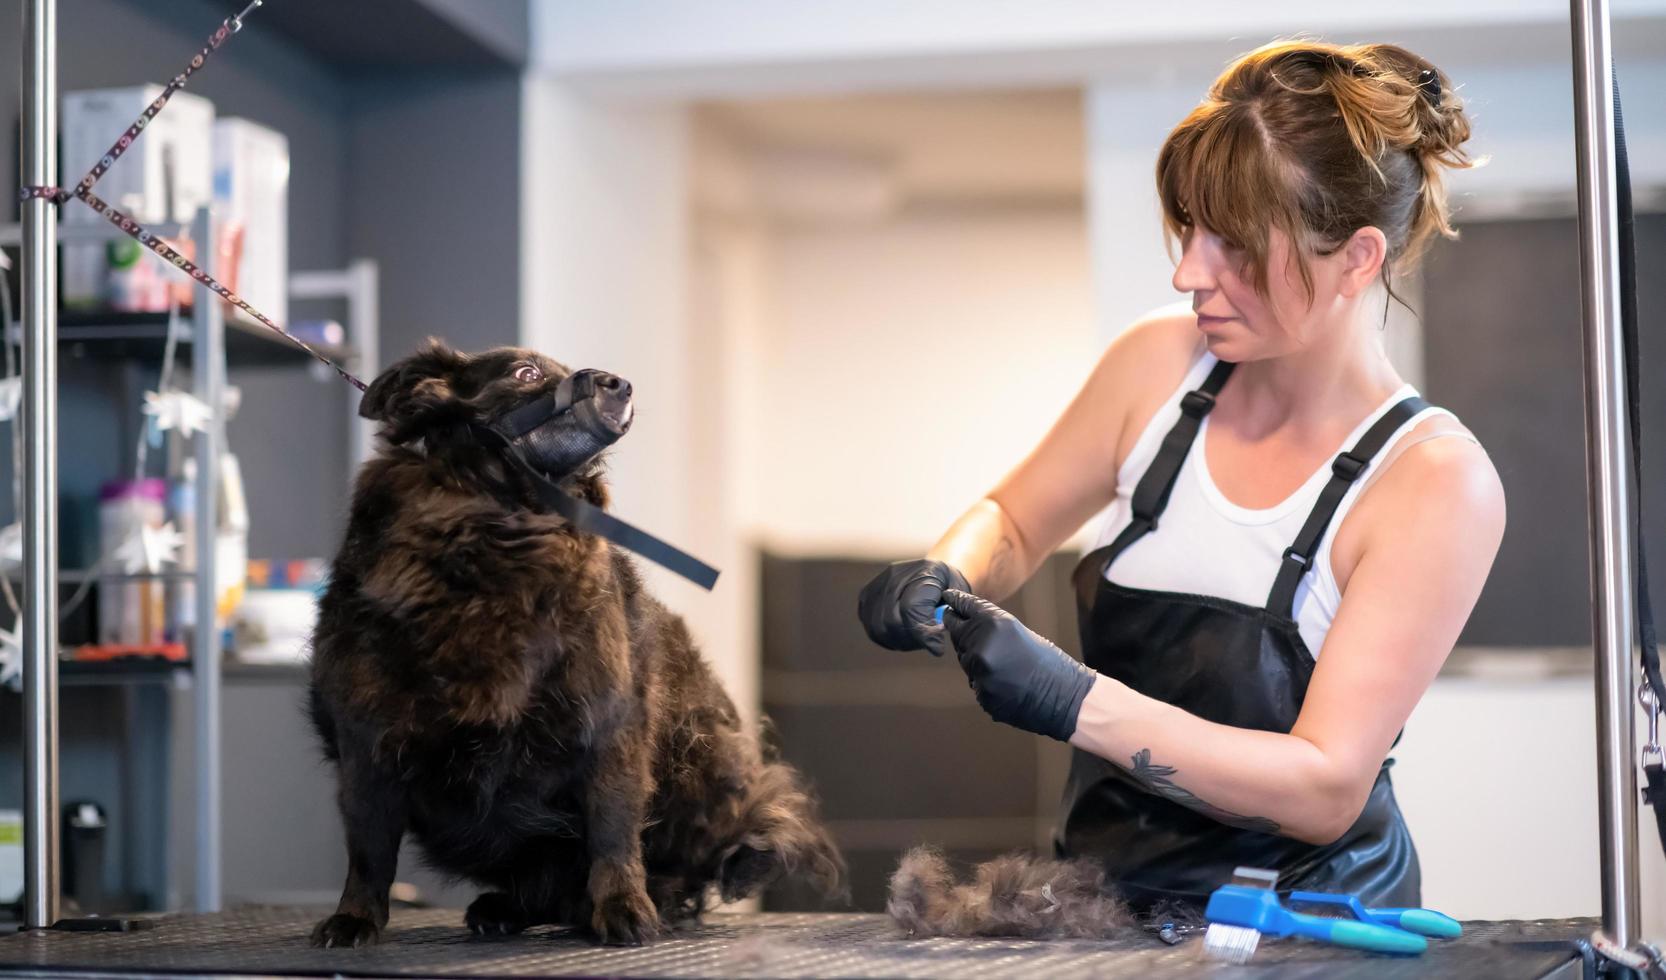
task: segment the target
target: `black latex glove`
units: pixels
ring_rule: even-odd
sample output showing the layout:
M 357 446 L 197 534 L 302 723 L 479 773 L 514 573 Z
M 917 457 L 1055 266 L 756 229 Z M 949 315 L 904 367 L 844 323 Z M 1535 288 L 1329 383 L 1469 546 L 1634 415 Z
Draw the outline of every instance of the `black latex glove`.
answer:
M 859 595 L 858 615 L 869 637 L 879 645 L 892 650 L 926 649 L 940 657 L 946 650 L 945 630 L 934 615 L 946 588 L 970 590 L 968 582 L 960 572 L 943 562 L 929 559 L 894 562 L 866 585 Z
M 961 666 L 968 677 L 980 706 L 996 721 L 1066 742 L 1075 731 L 1080 706 L 1099 675 L 1023 625 L 1017 618 L 992 603 L 956 588 L 944 591 L 944 621 Z

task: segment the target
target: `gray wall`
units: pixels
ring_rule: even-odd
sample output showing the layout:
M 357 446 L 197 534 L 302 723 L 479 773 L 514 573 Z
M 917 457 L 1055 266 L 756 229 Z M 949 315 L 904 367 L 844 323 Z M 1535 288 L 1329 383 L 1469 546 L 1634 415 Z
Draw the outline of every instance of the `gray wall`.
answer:
M 352 90 L 348 185 L 349 245 L 352 255 L 375 255 L 381 264 L 382 355 L 386 363 L 401 357 L 429 335 L 440 336 L 459 348 L 472 349 L 515 343 L 519 326 L 520 144 L 521 89 L 518 74 L 499 72 L 469 75 L 406 74 L 361 82 Z
M 1577 229 L 1572 218 L 1469 223 L 1458 242 L 1442 242 L 1428 257 L 1425 292 L 1426 395 L 1452 410 L 1473 430 L 1494 459 L 1506 492 L 1509 521 L 1498 559 L 1461 641 L 1468 644 L 1516 646 L 1576 646 L 1590 643 L 1590 603 Z M 1666 388 L 1659 368 L 1666 360 L 1666 280 L 1654 272 L 1666 264 L 1666 215 L 1643 215 L 1636 228 L 1640 331 L 1644 364 L 1653 366 L 1642 374 L 1649 549 L 1656 562 L 1653 608 L 1666 613 L 1666 608 Z

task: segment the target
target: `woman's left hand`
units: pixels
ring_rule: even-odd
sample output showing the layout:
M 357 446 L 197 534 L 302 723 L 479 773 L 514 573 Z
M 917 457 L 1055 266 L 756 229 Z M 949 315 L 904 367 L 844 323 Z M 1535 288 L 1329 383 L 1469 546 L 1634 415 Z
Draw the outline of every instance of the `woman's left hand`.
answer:
M 980 706 L 997 721 L 1062 741 L 1068 741 L 1076 727 L 1080 706 L 1099 675 L 1032 631 L 1005 610 L 981 598 L 954 588 L 943 591 L 946 608 L 943 619 L 963 671 L 967 674 Z

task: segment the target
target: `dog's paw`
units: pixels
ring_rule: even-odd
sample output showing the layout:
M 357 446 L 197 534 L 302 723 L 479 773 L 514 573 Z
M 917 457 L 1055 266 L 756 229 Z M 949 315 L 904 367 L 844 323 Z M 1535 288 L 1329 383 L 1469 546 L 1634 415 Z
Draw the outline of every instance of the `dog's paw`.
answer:
M 778 876 L 781 869 L 778 856 L 771 852 L 758 850 L 748 846 L 742 846 L 723 861 L 719 875 L 720 895 L 725 902 L 747 899 Z
M 521 932 L 531 924 L 520 902 L 508 894 L 500 892 L 488 892 L 482 894 L 471 903 L 466 912 L 465 921 L 470 931 L 477 935 L 508 935 Z
M 373 921 L 359 916 L 343 913 L 337 913 L 319 922 L 312 931 L 310 941 L 313 947 L 357 947 L 379 943 L 381 930 Z
M 660 931 L 660 921 L 656 908 L 645 892 L 639 888 L 619 891 L 596 902 L 592 914 L 592 928 L 599 942 L 609 945 L 641 945 L 654 939 Z

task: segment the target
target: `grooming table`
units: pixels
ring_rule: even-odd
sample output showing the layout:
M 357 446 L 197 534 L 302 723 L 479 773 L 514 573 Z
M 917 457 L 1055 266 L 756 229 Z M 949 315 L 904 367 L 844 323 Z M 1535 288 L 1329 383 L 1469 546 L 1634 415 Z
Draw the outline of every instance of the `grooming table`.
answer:
M 460 910 L 396 910 L 382 945 L 359 949 L 310 949 L 308 933 L 326 909 L 257 908 L 207 915 L 161 917 L 151 928 L 125 934 L 36 931 L 0 938 L 0 976 L 193 976 L 220 975 L 406 977 L 896 977 L 994 980 L 998 978 L 1167 977 L 1425 978 L 1429 977 L 1580 978 L 1583 956 L 1572 941 L 1589 935 L 1596 924 L 1590 919 L 1468 923 L 1462 939 L 1436 942 L 1419 958 L 1399 958 L 1337 950 L 1298 940 L 1263 940 L 1254 959 L 1241 968 L 1218 965 L 1202 958 L 1200 932 L 1174 948 L 1144 934 L 1117 941 L 909 940 L 885 916 L 866 914 L 784 914 L 716 915 L 643 948 L 600 948 L 567 931 L 542 927 L 514 937 L 474 937 L 463 928 Z

